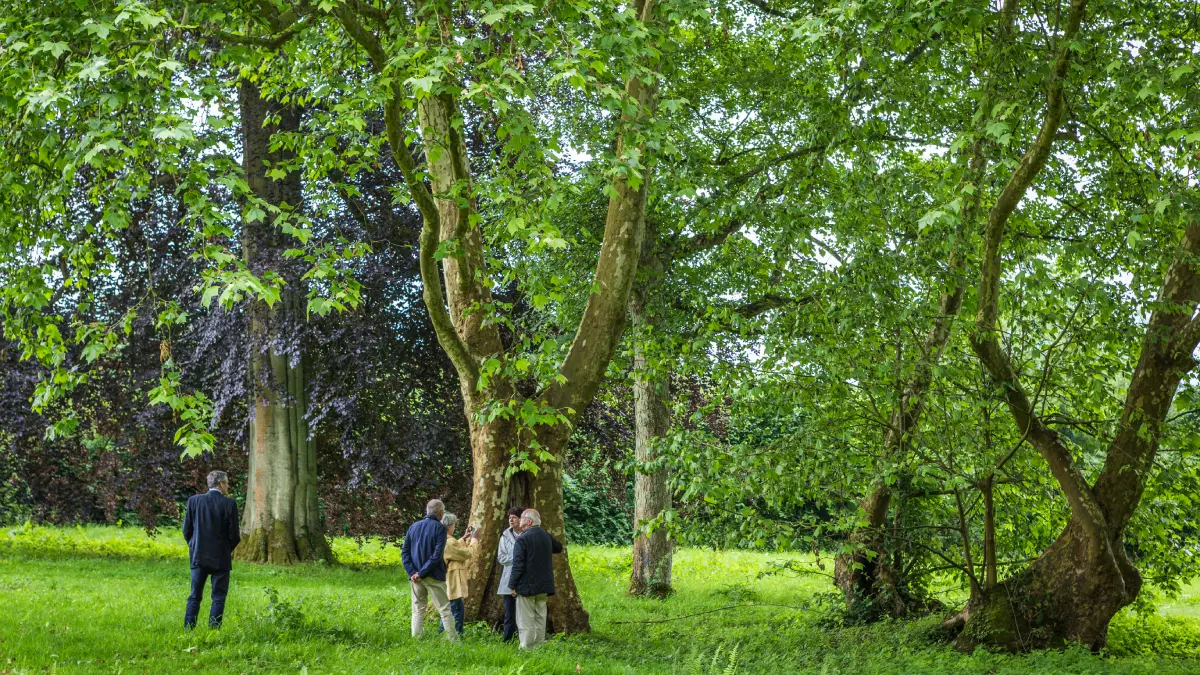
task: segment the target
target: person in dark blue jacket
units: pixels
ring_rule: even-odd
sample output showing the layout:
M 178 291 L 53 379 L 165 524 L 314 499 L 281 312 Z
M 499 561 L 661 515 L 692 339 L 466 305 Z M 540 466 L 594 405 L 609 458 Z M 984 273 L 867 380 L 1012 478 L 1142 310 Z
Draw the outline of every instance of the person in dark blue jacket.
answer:
M 184 538 L 188 542 L 191 571 L 191 593 L 187 601 L 184 624 L 187 629 L 195 628 L 207 578 L 212 577 L 212 599 L 210 613 L 210 627 L 220 628 L 229 585 L 232 552 L 240 542 L 237 508 L 236 502 L 228 497 L 229 485 L 226 473 L 222 471 L 211 471 L 207 477 L 208 493 L 189 498 L 182 529 Z
M 445 513 L 445 507 L 441 500 L 434 499 L 427 503 L 425 518 L 413 524 L 408 530 L 402 546 L 402 561 L 411 583 L 412 610 L 411 629 L 413 637 L 419 637 L 423 634 L 427 606 L 431 598 L 440 616 L 448 639 L 453 641 L 459 638 L 454 622 L 447 591 L 444 551 L 446 546 L 447 530 L 441 521 Z
M 512 595 L 516 598 L 516 619 L 521 649 L 534 649 L 545 641 L 548 596 L 556 594 L 552 556 L 564 552 L 562 544 L 542 528 L 540 513 L 535 509 L 528 509 L 523 512 L 520 524 L 522 531 L 516 540 L 513 550 L 513 559 L 509 583 Z

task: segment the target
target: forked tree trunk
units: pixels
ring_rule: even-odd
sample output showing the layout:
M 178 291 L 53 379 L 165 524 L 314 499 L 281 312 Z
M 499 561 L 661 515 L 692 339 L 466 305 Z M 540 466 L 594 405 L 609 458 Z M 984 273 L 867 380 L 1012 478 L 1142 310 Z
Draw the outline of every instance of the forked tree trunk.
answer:
M 1118 611 L 1137 599 L 1143 581 L 1124 551 L 1124 531 L 1140 502 L 1158 446 L 1159 435 L 1182 378 L 1196 366 L 1192 356 L 1200 339 L 1200 322 L 1192 318 L 1200 298 L 1200 272 L 1195 261 L 1200 252 L 1200 220 L 1193 221 L 1185 232 L 1180 251 L 1165 275 L 1158 302 L 1147 326 L 1138 363 L 1132 376 L 1118 432 L 1108 447 L 1105 465 L 1094 486 L 1088 486 L 1071 455 L 1052 430 L 1037 417 L 1008 360 L 993 336 L 972 335 L 973 349 L 1004 391 L 1014 420 L 1045 459 L 1067 497 L 1073 518 L 1049 549 L 1026 570 L 989 590 L 965 609 L 957 646 L 969 650 L 981 645 L 1015 651 L 1052 647 L 1075 641 L 1097 650 L 1106 644 L 1108 624 Z
M 635 459 L 639 465 L 651 464 L 659 457 L 655 445 L 669 432 L 670 418 L 667 403 L 669 396 L 669 379 L 666 374 L 650 372 L 645 343 L 636 339 L 634 346 Z M 666 527 L 657 527 L 649 534 L 635 534 L 631 575 L 629 590 L 631 594 L 665 597 L 673 592 L 672 581 L 673 544 Z M 667 472 L 663 467 L 648 472 L 636 471 L 634 481 L 634 526 L 640 529 L 659 518 L 672 505 Z M 630 303 L 630 312 L 635 332 L 640 333 L 651 328 L 643 297 L 636 291 Z
M 503 515 L 516 485 L 527 494 L 528 505 L 540 509 L 544 526 L 566 544 L 562 516 L 561 456 L 574 419 L 590 403 L 619 342 L 643 240 L 646 183 L 631 185 L 629 178 L 614 178 L 593 286 L 576 333 L 555 380 L 535 396 L 534 404 L 567 417 L 565 423 L 520 430 L 502 417 L 484 421 L 479 413 L 492 403 L 521 405 L 525 402 L 505 373 L 483 379 L 480 366 L 487 360 L 507 358 L 496 321 L 487 320 L 494 310 L 466 147 L 462 132 L 464 120 L 454 94 L 444 90 L 415 102 L 431 190 L 409 149 L 406 113 L 410 100 L 399 83 L 390 78 L 381 83 L 385 90 L 384 117 L 390 147 L 410 195 L 422 215 L 419 262 L 425 300 L 438 340 L 457 370 L 470 428 L 474 467 L 472 519 L 480 527 L 484 554 L 471 572 L 467 619 L 488 618 L 498 577 L 493 552 L 504 527 Z M 550 605 L 555 629 L 573 632 L 590 629 L 565 554 L 555 557 L 557 595 Z M 348 35 L 364 49 L 378 74 L 388 71 L 389 56 L 378 35 L 360 20 L 359 7 L 339 2 L 332 10 Z M 633 103 L 621 118 L 616 153 L 623 157 L 628 127 L 637 127 L 652 108 L 656 92 L 642 77 L 631 77 L 624 91 Z M 511 450 L 528 450 L 533 433 L 553 459 L 539 462 L 538 475 L 504 478 Z M 440 22 L 440 39 L 450 39 L 454 22 L 426 7 L 417 7 L 427 19 Z M 649 22 L 653 0 L 637 0 L 632 4 L 640 22 Z M 645 147 L 636 148 L 645 157 Z
M 305 416 L 307 409 L 307 385 L 303 359 L 277 347 L 290 342 L 303 311 L 299 275 L 282 256 L 289 243 L 267 218 L 244 224 L 243 251 L 248 267 L 257 274 L 270 270 L 283 276 L 289 282 L 275 308 L 259 302 L 250 307 L 250 359 L 252 410 L 249 432 L 247 498 L 242 523 L 242 542 L 234 553 L 239 560 L 283 564 L 319 559 L 332 560 L 318 507 L 316 451 Z M 277 106 L 263 99 L 256 85 L 243 79 L 239 87 L 243 133 L 243 164 L 248 184 L 257 198 L 285 209 L 298 209 L 302 198 L 300 174 L 294 171 L 275 181 L 267 177 L 268 168 L 292 159 L 287 150 L 270 151 L 271 135 L 299 130 L 300 112 L 291 106 Z M 264 125 L 270 116 L 277 116 L 279 121 Z
M 983 594 L 965 609 L 957 645 L 967 650 L 980 646 L 1018 651 L 1079 642 L 1097 651 L 1106 644 L 1108 624 L 1116 612 L 1136 599 L 1143 581 L 1124 551 L 1124 530 L 1139 505 L 1158 446 L 1159 435 L 1182 378 L 1195 367 L 1193 354 L 1200 339 L 1200 320 L 1193 318 L 1200 297 L 1200 219 L 1193 218 L 1166 273 L 1146 329 L 1139 360 L 1133 372 L 1117 432 L 1108 448 L 1105 465 L 1094 485 L 1090 485 L 1070 451 L 1038 415 L 998 337 L 1002 250 L 1007 221 L 1047 158 L 1064 107 L 1062 89 L 1087 0 L 1072 0 L 1047 92 L 1047 110 L 1036 142 L 1022 159 L 988 217 L 979 290 L 979 307 L 970 346 L 1003 394 L 1016 427 L 1044 459 L 1068 503 L 1072 518 L 1055 543 L 1027 569 Z

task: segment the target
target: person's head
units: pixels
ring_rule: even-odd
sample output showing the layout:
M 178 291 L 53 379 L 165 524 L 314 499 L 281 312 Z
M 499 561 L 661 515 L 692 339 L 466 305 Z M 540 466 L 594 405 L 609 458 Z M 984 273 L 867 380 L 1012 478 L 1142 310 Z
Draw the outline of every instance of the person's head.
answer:
M 218 470 L 214 470 L 207 475 L 207 485 L 210 490 L 214 489 L 218 489 L 224 494 L 228 493 L 229 487 L 228 478 L 226 472 Z
M 434 517 L 441 520 L 445 513 L 445 507 L 443 502 L 438 499 L 432 499 L 427 503 L 426 510 L 426 515 Z
M 448 536 L 453 536 L 458 519 L 456 515 L 452 513 L 445 513 L 441 520 L 442 524 L 446 527 Z
M 521 527 L 520 523 L 522 515 L 524 511 L 523 507 L 515 507 L 508 510 L 507 515 L 507 519 L 509 527 L 519 531 Z
M 522 513 L 521 522 L 521 526 L 523 530 L 526 530 L 533 527 L 541 527 L 541 520 L 540 513 L 535 509 L 527 509 Z

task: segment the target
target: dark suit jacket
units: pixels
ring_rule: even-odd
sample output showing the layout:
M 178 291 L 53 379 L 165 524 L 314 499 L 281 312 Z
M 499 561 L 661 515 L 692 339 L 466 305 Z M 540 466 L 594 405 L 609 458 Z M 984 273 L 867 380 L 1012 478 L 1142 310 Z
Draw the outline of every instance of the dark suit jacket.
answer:
M 513 562 L 508 586 L 522 596 L 533 596 L 541 594 L 554 595 L 555 591 L 552 554 L 560 554 L 563 550 L 562 544 L 540 527 L 532 527 L 517 537 L 513 552 Z
M 416 572 L 422 579 L 429 578 L 439 581 L 446 581 L 446 564 L 444 560 L 444 553 L 447 536 L 447 529 L 436 517 L 428 515 L 408 528 L 402 547 L 402 562 L 409 577 Z
M 183 536 L 189 544 L 191 567 L 196 568 L 200 567 L 221 571 L 231 570 L 231 554 L 240 541 L 240 535 L 236 502 L 214 489 L 207 493 L 189 498 L 183 525 Z

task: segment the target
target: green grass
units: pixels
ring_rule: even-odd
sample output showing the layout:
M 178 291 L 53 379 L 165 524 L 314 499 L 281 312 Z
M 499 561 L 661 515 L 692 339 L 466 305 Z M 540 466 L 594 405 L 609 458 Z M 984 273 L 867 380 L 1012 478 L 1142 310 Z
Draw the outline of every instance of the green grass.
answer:
M 937 618 L 840 629 L 821 628 L 814 598 L 829 589 L 826 577 L 758 576 L 783 556 L 684 549 L 676 555 L 676 595 L 666 601 L 631 599 L 624 594 L 628 568 L 627 550 L 596 547 L 572 547 L 572 562 L 593 626 L 592 634 L 553 639 L 535 654 L 522 653 L 479 626 L 469 627 L 463 643 L 451 646 L 430 632 L 418 642 L 408 636 L 409 596 L 396 548 L 370 543 L 361 551 L 352 539 L 333 542 L 343 566 L 306 565 L 292 569 L 243 565 L 234 570 L 224 630 L 181 630 L 183 606 L 189 588 L 185 546 L 173 531 L 151 539 L 137 529 L 16 527 L 0 530 L 0 672 L 168 673 L 185 672 L 476 673 L 668 673 L 1156 673 L 1200 673 L 1200 635 L 1200 619 L 1187 599 L 1198 595 L 1195 586 L 1173 606 L 1184 610 L 1146 618 L 1123 614 L 1113 625 L 1110 653 L 1098 656 L 1077 649 L 1021 656 L 958 653 L 934 639 Z M 676 617 L 743 603 L 762 603 L 801 608 L 746 607 L 661 623 L 618 623 Z

